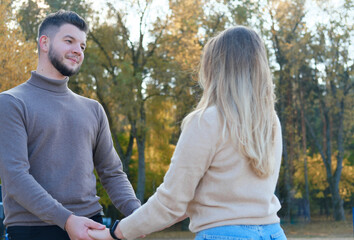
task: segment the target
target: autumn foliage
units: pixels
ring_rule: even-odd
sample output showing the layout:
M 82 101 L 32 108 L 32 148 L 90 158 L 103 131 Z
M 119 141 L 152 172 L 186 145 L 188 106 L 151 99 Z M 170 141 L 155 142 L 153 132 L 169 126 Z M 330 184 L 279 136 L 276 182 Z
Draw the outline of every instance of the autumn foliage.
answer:
M 13 87 L 27 80 L 30 76 L 30 72 L 36 68 L 37 61 L 36 58 L 36 44 L 33 42 L 26 42 L 23 33 L 17 23 L 17 19 L 13 17 L 13 13 L 10 5 L 11 1 L 7 0 L 1 0 L 0 9 L 1 14 L 0 21 L 0 61 L 0 91 L 3 91 Z
M 305 9 L 305 0 L 238 1 L 232 0 L 217 1 L 199 0 L 171 0 L 163 6 L 154 1 L 108 1 L 100 10 L 83 0 L 72 1 L 48 0 L 40 1 L 30 0 L 22 1 L 22 5 L 16 7 L 11 0 L 0 0 L 0 91 L 4 91 L 28 79 L 31 71 L 36 68 L 36 54 L 35 31 L 44 14 L 62 9 L 74 10 L 86 18 L 90 25 L 84 63 L 79 74 L 71 78 L 69 84 L 74 92 L 98 99 L 106 111 L 116 149 L 139 198 L 145 202 L 162 182 L 180 132 L 180 124 L 185 115 L 193 109 L 200 96 L 201 90 L 197 82 L 199 61 L 205 42 L 219 32 L 230 26 L 241 24 L 251 26 L 263 37 L 268 53 L 277 96 L 276 109 L 282 125 L 283 141 L 283 160 L 279 182 L 276 192 L 282 203 L 281 217 L 286 221 L 298 216 L 297 203 L 304 202 L 304 220 L 310 221 L 311 213 L 325 210 L 337 220 L 344 220 L 344 211 L 352 206 L 354 199 L 354 145 L 353 72 L 354 68 L 352 48 L 353 32 L 353 0 L 346 0 L 340 5 L 335 5 L 330 1 L 311 1 L 319 13 L 329 17 L 316 19 L 312 8 Z M 98 181 L 98 193 L 109 217 L 117 215 L 103 188 Z

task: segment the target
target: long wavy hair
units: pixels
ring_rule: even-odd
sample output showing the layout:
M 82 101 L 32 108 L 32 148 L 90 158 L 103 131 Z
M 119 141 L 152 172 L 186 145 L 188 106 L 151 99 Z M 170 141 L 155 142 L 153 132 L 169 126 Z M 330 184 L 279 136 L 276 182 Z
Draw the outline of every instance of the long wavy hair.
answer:
M 199 77 L 200 84 L 203 89 L 203 94 L 195 110 L 188 115 L 183 121 L 182 125 L 182 129 L 196 113 L 203 113 L 209 106 L 216 106 L 223 123 L 222 137 L 229 136 L 236 147 L 248 160 L 252 168 L 257 175 L 261 177 L 266 177 L 273 173 L 275 164 L 274 153 L 273 155 L 276 120 L 276 113 L 274 107 L 275 100 L 274 89 L 266 52 L 263 42 L 254 30 L 243 26 L 236 26 L 222 32 L 208 41 L 204 48 L 200 66 Z

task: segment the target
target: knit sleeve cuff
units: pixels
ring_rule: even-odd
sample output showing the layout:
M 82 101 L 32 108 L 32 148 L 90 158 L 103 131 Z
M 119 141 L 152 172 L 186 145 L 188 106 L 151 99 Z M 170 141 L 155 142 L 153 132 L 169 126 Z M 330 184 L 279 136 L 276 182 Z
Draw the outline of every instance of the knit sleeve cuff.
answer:
M 74 213 L 64 208 L 62 211 L 58 212 L 54 221 L 54 223 L 64 230 L 65 230 L 65 226 L 66 222 L 69 217 L 70 216 Z
M 129 204 L 122 209 L 121 208 L 121 212 L 126 216 L 129 216 L 130 215 L 141 206 L 141 204 L 139 200 L 137 199 L 133 199 L 131 200 L 130 200 Z

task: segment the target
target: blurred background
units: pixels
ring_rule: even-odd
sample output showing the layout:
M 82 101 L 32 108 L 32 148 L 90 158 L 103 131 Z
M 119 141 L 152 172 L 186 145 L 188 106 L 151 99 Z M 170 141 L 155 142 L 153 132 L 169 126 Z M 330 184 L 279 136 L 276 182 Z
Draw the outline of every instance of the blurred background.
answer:
M 283 224 L 306 223 L 319 219 L 350 223 L 354 198 L 354 90 L 353 59 L 354 53 L 353 40 L 354 6 L 352 0 L 214 0 L 169 0 L 95 1 L 73 0 L 0 0 L 0 93 L 27 80 L 37 64 L 37 47 L 36 42 L 38 25 L 47 14 L 62 9 L 76 11 L 90 24 L 84 63 L 79 74 L 70 79 L 69 86 L 74 92 L 97 100 L 103 105 L 108 117 L 115 147 L 123 163 L 124 169 L 133 185 L 138 197 L 143 203 L 154 193 L 163 180 L 180 133 L 180 123 L 198 102 L 201 92 L 198 82 L 198 65 L 204 44 L 217 33 L 231 26 L 245 25 L 254 29 L 262 36 L 267 49 L 277 96 L 276 109 L 282 125 L 283 137 L 283 161 L 276 193 L 283 205 L 279 213 Z M 111 203 L 98 179 L 97 189 L 107 218 L 122 218 L 120 214 Z M 188 220 L 181 224 L 181 229 L 187 229 Z

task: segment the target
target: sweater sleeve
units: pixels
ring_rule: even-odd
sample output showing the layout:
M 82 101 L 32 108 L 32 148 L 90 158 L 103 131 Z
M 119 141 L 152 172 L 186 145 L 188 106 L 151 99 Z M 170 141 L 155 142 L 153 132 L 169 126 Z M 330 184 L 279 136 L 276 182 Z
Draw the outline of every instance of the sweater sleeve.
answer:
M 210 165 L 214 155 L 218 139 L 217 130 L 216 114 L 211 115 L 206 113 L 201 118 L 194 116 L 183 130 L 179 139 L 168 170 L 164 178 L 164 182 L 159 187 L 154 195 L 140 208 L 130 216 L 122 220 L 119 225 L 124 237 L 128 239 L 134 239 L 142 235 L 151 233 L 165 228 L 170 225 L 175 223 L 177 219 L 185 214 L 189 203 L 194 197 L 198 184 Z
M 23 207 L 46 223 L 57 225 L 64 229 L 67 218 L 73 213 L 64 207 L 56 200 L 39 184 L 29 172 L 30 166 L 28 158 L 26 122 L 26 111 L 25 106 L 21 101 L 10 95 L 6 94 L 0 94 L 0 174 L 2 182 L 6 191 L 3 197 L 10 198 L 17 202 Z
M 116 208 L 126 216 L 130 215 L 133 211 L 141 206 L 140 201 L 136 197 L 132 186 L 122 168 L 122 163 L 117 153 L 114 148 L 108 121 L 103 108 L 99 103 L 98 115 L 100 125 L 95 148 L 94 149 L 94 160 L 95 168 L 102 184 Z

